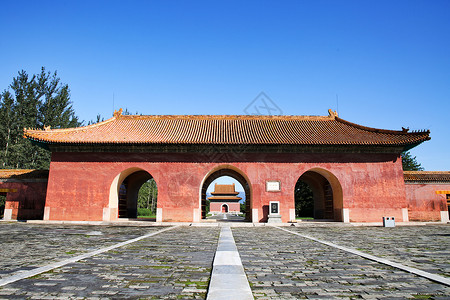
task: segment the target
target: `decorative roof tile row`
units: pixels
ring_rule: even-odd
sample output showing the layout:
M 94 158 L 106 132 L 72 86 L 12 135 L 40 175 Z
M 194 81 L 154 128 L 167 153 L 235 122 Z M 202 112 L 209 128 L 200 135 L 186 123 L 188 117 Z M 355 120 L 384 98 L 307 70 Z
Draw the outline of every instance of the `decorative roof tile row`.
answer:
M 405 182 L 421 182 L 425 183 L 436 182 L 443 182 L 450 183 L 450 171 L 404 171 L 404 178 Z
M 232 184 L 218 184 L 216 183 L 214 187 L 214 192 L 210 193 L 213 195 L 222 195 L 220 194 L 229 195 L 237 195 L 240 193 L 235 191 L 235 187 L 234 183 Z
M 44 179 L 48 178 L 49 172 L 48 170 L 23 169 L 0 169 L 0 179 Z
M 233 196 L 212 196 L 208 198 L 208 200 L 215 201 L 238 201 L 242 199 L 241 197 Z
M 238 201 L 242 199 L 242 198 L 237 196 L 239 193 L 235 191 L 235 184 L 218 184 L 216 183 L 214 188 L 214 192 L 210 193 L 214 196 L 209 197 L 208 199 L 212 201 Z
M 113 118 L 100 123 L 84 127 L 64 129 L 50 129 L 40 130 L 24 129 L 24 136 L 29 139 L 43 144 L 199 144 L 236 145 L 240 144 L 259 145 L 274 145 L 278 144 L 291 145 L 390 145 L 398 146 L 416 145 L 429 139 L 429 131 L 418 132 L 396 131 L 376 129 L 354 124 L 337 117 L 335 113 L 330 112 L 330 116 L 245 116 L 235 115 L 225 116 L 197 115 L 175 116 L 140 116 L 122 115 L 116 112 Z

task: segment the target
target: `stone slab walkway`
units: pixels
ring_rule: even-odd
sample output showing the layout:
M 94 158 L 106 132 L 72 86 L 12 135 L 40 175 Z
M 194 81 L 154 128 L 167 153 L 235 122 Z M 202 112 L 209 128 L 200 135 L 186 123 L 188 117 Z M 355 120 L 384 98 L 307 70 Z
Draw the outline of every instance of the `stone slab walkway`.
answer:
M 0 287 L 0 299 L 206 299 L 215 255 L 218 251 L 238 250 L 254 299 L 450 299 L 450 287 L 316 242 L 269 226 L 261 227 L 238 227 L 234 223 L 229 232 L 235 243 L 234 247 L 229 243 L 219 244 L 220 226 L 182 226 L 52 270 L 47 272 Z M 0 233 L 2 237 L 0 252 L 0 277 L 3 278 L 65 259 L 73 257 L 161 230 L 163 227 L 45 225 L 21 223 L 0 223 Z M 385 228 L 302 224 L 286 229 L 385 258 L 429 272 L 450 278 L 449 265 L 450 225 Z
M 253 295 L 243 268 L 242 264 L 230 227 L 226 226 L 222 227 L 214 260 L 210 283 L 208 291 L 207 300 L 226 300 L 230 299 L 253 300 Z

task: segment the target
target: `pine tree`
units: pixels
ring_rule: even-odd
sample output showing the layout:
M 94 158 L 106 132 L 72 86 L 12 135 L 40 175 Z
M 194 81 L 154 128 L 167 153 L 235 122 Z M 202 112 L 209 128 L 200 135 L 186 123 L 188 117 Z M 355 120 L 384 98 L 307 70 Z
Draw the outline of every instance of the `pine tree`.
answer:
M 46 125 L 55 128 L 59 128 L 76 127 L 81 125 L 73 109 L 68 85 L 60 83 L 57 73 L 46 72 L 43 66 L 41 72 L 37 75 L 30 76 L 23 70 L 18 72 L 18 76 L 14 78 L 12 83 L 0 96 L 0 168 L 17 168 L 48 169 L 50 161 L 50 153 L 47 151 L 31 143 L 23 138 L 23 128 L 30 128 L 43 129 Z
M 416 156 L 413 157 L 410 153 L 409 151 L 406 151 L 401 153 L 402 162 L 402 166 L 404 171 L 420 171 L 424 170 L 424 169 L 418 161 L 417 163 Z

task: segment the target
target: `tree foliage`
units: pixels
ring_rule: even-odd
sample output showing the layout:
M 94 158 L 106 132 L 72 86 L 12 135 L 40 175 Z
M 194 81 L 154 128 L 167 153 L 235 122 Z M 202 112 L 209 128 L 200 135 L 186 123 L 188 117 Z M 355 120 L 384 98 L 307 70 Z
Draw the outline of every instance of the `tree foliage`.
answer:
M 13 78 L 13 82 L 4 92 L 0 94 L 0 168 L 16 168 L 49 169 L 50 153 L 35 145 L 23 138 L 23 132 L 24 128 L 31 128 L 42 129 L 47 126 L 51 126 L 51 128 L 59 128 L 76 127 L 81 125 L 78 119 L 75 115 L 70 98 L 70 91 L 68 85 L 61 83 L 56 71 L 52 74 L 51 72 L 46 72 L 43 66 L 39 74 L 30 76 L 23 70 L 18 72 L 18 76 Z
M 138 198 L 138 211 L 146 212 L 144 211 L 147 210 L 147 212 L 152 214 L 156 214 L 157 202 L 157 194 L 158 196 L 157 186 L 155 180 L 152 178 L 146 182 L 142 185 L 139 191 Z M 141 210 L 144 209 L 146 210 Z
M 309 185 L 302 181 L 303 180 L 298 180 L 295 187 L 295 209 L 296 217 L 314 217 L 314 208 L 313 193 Z
M 246 213 L 246 199 L 245 201 L 240 203 L 240 212 L 242 213 Z
M 6 195 L 0 193 L 0 218 L 3 218 L 5 206 L 6 199 Z
M 404 171 L 420 171 L 424 170 L 424 169 L 418 161 L 417 163 L 416 156 L 412 156 L 409 151 L 406 151 L 401 153 L 402 162 L 402 166 Z

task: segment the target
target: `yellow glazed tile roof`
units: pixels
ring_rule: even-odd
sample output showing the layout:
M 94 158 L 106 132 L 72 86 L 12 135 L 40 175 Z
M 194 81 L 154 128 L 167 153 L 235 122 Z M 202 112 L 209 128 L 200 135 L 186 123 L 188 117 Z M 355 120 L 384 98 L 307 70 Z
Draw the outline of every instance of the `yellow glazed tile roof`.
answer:
M 0 179 L 10 179 L 14 178 L 19 179 L 35 179 L 48 178 L 49 171 L 47 170 L 24 169 L 0 169 Z
M 405 182 L 449 182 L 450 184 L 450 171 L 404 171 L 404 178 Z
M 48 129 L 42 130 L 24 129 L 24 137 L 37 142 L 48 144 L 199 144 L 236 145 L 240 144 L 269 145 L 283 144 L 288 145 L 389 145 L 400 146 L 418 144 L 429 139 L 429 131 L 414 132 L 385 130 L 366 127 L 351 123 L 340 118 L 330 110 L 328 116 L 269 116 L 229 115 L 156 115 L 148 116 L 122 115 L 121 111 L 115 112 L 114 117 L 98 124 L 83 127 L 63 129 Z

